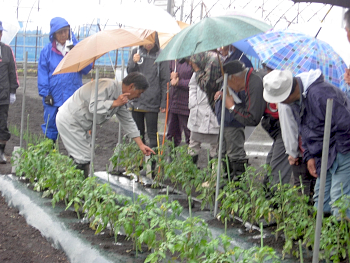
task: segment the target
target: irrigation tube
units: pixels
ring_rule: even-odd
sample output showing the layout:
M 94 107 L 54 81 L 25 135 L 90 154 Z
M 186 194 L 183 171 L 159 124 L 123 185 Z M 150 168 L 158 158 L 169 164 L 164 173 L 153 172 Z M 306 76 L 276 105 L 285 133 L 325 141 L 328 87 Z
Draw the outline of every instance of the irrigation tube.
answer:
M 23 133 L 24 119 L 25 101 L 26 84 L 27 74 L 27 65 L 28 51 L 26 51 L 24 59 L 24 83 L 23 90 L 22 105 L 21 120 L 20 137 L 20 148 L 22 148 L 23 142 Z
M 92 138 L 91 145 L 91 156 L 90 171 L 90 175 L 93 176 L 94 174 L 94 164 L 93 166 L 94 158 L 95 139 L 96 137 L 96 129 L 97 111 L 98 92 L 99 73 L 99 69 L 97 68 L 96 67 L 95 80 L 95 99 L 93 117 Z
M 218 202 L 217 200 L 219 192 L 219 188 L 221 169 L 222 149 L 223 138 L 224 134 L 224 129 L 225 109 L 225 105 L 227 89 L 227 82 L 228 74 L 226 73 L 225 72 L 224 77 L 223 91 L 222 102 L 221 117 L 220 128 L 219 145 L 218 156 L 217 175 L 216 190 L 215 197 L 214 216 L 215 217 L 216 217 L 218 210 Z
M 323 143 L 322 155 L 321 168 L 320 181 L 319 194 L 317 212 L 315 235 L 313 254 L 313 259 L 312 263 L 319 263 L 319 253 L 320 237 L 322 224 L 323 212 L 323 206 L 324 198 L 325 186 L 327 171 L 328 156 L 329 148 L 330 135 L 331 125 L 332 113 L 333 99 L 327 99 L 327 103 L 326 112 Z

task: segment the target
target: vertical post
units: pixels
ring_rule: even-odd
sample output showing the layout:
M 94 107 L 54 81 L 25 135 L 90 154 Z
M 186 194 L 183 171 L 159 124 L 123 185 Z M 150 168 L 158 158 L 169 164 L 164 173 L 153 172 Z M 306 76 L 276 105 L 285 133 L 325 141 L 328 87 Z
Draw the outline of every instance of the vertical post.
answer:
M 215 199 L 214 213 L 214 217 L 216 217 L 218 210 L 218 202 L 217 200 L 219 192 L 219 187 L 221 172 L 221 166 L 222 152 L 222 148 L 224 132 L 224 128 L 225 110 L 225 104 L 227 92 L 227 82 L 228 74 L 226 73 L 225 72 L 224 77 L 223 91 L 222 100 L 221 119 L 220 125 L 219 144 L 218 157 L 217 176 L 216 188 Z
M 203 0 L 201 3 L 200 19 L 201 21 L 203 17 Z
M 180 21 L 183 21 L 183 17 L 184 5 L 184 1 L 186 0 L 182 0 L 181 8 L 180 17 Z
M 174 0 L 167 0 L 167 11 L 170 15 L 174 15 L 172 13 L 173 1 Z
M 319 253 L 320 237 L 322 225 L 323 211 L 324 196 L 326 179 L 329 148 L 330 135 L 331 125 L 332 113 L 333 99 L 327 99 L 326 113 L 324 130 L 323 147 L 322 151 L 321 170 L 319 179 L 320 181 L 319 194 L 317 212 L 315 232 L 315 236 L 313 254 L 313 258 L 312 263 L 319 263 Z
M 24 82 L 23 91 L 22 104 L 21 121 L 20 138 L 20 148 L 22 148 L 23 144 L 23 132 L 24 120 L 25 102 L 25 97 L 26 87 L 27 69 L 27 62 L 28 52 L 29 51 L 25 52 L 24 62 L 23 66 L 24 70 Z
M 121 82 L 124 78 L 124 74 L 125 64 L 124 58 L 122 53 L 122 57 L 121 74 Z M 121 144 L 121 131 L 122 133 L 121 129 L 121 125 L 119 120 L 118 125 L 118 145 Z M 117 164 L 117 172 L 119 169 L 119 163 L 120 159 L 118 155 Z
M 96 130 L 97 111 L 98 92 L 99 73 L 99 68 L 96 68 L 95 81 L 95 99 L 93 117 L 92 138 L 91 141 L 91 154 L 90 173 L 92 177 L 94 174 L 94 163 L 93 165 L 94 159 L 94 150 L 95 146 Z

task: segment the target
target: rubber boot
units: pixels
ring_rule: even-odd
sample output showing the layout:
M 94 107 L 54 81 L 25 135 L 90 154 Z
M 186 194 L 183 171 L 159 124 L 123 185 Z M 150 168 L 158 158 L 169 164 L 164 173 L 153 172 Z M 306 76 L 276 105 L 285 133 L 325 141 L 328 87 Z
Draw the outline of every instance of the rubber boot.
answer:
M 158 173 L 158 171 L 156 171 L 156 161 L 152 161 L 151 164 L 152 178 L 153 180 L 155 178 Z
M 194 155 L 193 157 L 192 155 L 192 159 L 193 163 L 197 165 L 199 156 L 198 155 Z
M 0 164 L 6 164 L 7 160 L 4 153 L 5 148 L 6 144 L 2 143 L 0 145 Z
M 78 163 L 80 164 L 76 164 L 76 168 L 83 171 L 85 179 L 86 178 L 90 177 L 89 176 L 90 170 L 90 163 L 86 163 L 82 164 Z
M 241 175 L 245 172 L 245 164 L 249 163 L 248 162 L 248 159 L 243 159 L 245 160 L 238 160 L 230 161 L 230 168 L 232 171 L 231 176 L 232 176 L 234 181 L 239 181 L 241 179 Z

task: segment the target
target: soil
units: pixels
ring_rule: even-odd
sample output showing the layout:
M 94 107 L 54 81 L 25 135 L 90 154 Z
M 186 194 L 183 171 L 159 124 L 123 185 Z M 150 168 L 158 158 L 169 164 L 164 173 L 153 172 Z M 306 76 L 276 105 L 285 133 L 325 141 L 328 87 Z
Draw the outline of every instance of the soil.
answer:
M 38 230 L 26 224 L 26 220 L 19 214 L 17 209 L 9 207 L 3 196 L 0 196 L 0 262 L 19 263 L 27 263 L 31 262 L 40 263 L 65 263 L 69 261 L 63 251 L 55 249 L 41 234 Z

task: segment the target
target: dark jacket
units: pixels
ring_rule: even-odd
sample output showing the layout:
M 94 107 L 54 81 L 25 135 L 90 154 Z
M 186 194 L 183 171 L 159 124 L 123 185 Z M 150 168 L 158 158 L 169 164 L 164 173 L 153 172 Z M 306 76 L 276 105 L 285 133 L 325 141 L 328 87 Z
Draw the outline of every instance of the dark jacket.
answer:
M 147 79 L 149 83 L 149 87 L 146 91 L 142 93 L 140 97 L 133 100 L 132 105 L 135 110 L 147 111 L 154 112 L 158 112 L 160 108 L 166 108 L 166 100 L 167 84 L 170 80 L 169 63 L 168 61 L 154 63 L 161 50 L 159 43 L 158 36 L 156 35 L 155 45 L 152 50 L 148 53 L 146 49 L 142 46 L 139 47 L 140 55 L 143 60 L 142 64 L 134 63 L 133 57 L 137 52 L 138 48 L 134 48 L 131 53 L 129 59 L 127 67 L 127 73 L 135 72 L 139 72 L 143 74 Z
M 331 167 L 336 157 L 337 153 L 345 154 L 350 152 L 350 102 L 345 93 L 338 88 L 325 81 L 322 74 L 310 85 L 305 87 L 300 78 L 296 77 L 299 84 L 301 96 L 301 102 L 291 104 L 294 115 L 298 123 L 304 150 L 305 148 L 304 159 L 307 163 L 308 159 L 314 158 L 316 163 L 317 174 L 320 175 L 325 119 L 327 99 L 333 99 L 333 105 L 331 125 L 327 170 Z
M 185 63 L 180 64 L 180 63 L 171 60 L 170 65 L 170 73 L 174 71 L 176 62 L 176 72 L 178 73 L 179 79 L 178 85 L 174 87 L 170 85 L 169 96 L 169 111 L 176 114 L 179 114 L 188 116 L 190 112 L 188 107 L 189 97 L 189 83 L 193 73 L 192 67 Z
M 263 72 L 257 72 L 252 69 L 248 69 L 251 71 L 251 75 L 248 71 L 247 77 L 248 81 L 245 87 L 245 104 L 236 104 L 235 108 L 231 114 L 235 119 L 245 126 L 257 126 L 260 122 L 266 108 L 266 103 L 263 97 L 263 76 L 264 76 Z
M 19 82 L 18 80 L 16 64 L 14 55 L 12 51 L 11 47 L 1 42 L 0 43 L 1 53 L 0 60 L 0 105 L 5 105 L 10 104 L 10 93 L 15 94 L 16 90 L 19 86 Z

